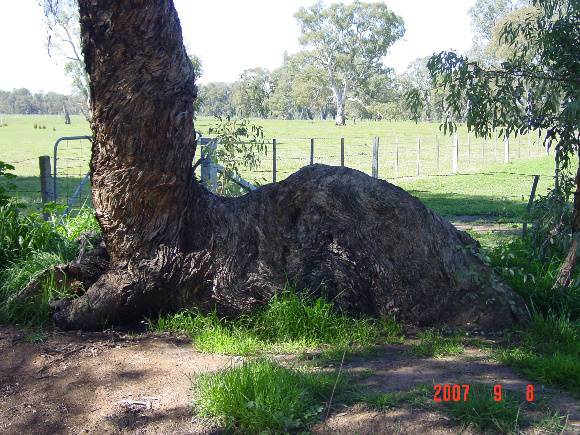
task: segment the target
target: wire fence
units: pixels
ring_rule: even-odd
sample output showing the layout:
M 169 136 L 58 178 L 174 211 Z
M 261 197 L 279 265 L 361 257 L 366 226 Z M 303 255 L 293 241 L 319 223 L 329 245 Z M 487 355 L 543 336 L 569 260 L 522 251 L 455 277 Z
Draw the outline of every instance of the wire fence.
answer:
M 529 136 L 510 138 L 506 140 L 484 140 L 467 135 L 459 135 L 455 137 L 432 135 L 419 136 L 403 135 L 394 135 L 377 136 L 353 136 L 344 138 L 312 137 L 280 137 L 266 140 L 266 154 L 261 158 L 258 167 L 251 170 L 242 168 L 240 176 L 252 184 L 263 184 L 284 179 L 304 166 L 314 163 L 321 163 L 329 165 L 343 165 L 372 175 L 374 165 L 377 178 L 392 180 L 418 177 L 481 173 L 494 164 L 534 158 L 547 155 L 539 139 Z M 89 167 L 91 152 L 91 142 L 88 136 L 60 138 L 55 145 L 49 172 L 37 177 L 18 177 L 15 194 L 26 203 L 35 205 L 51 200 L 69 207 L 91 206 Z M 9 162 L 17 166 L 38 164 L 38 157 Z M 201 178 L 201 167 L 196 170 L 196 177 Z M 517 176 L 529 178 L 532 174 L 520 174 Z
M 251 170 L 242 168 L 240 176 L 251 182 L 260 184 L 284 179 L 304 166 L 314 163 L 320 163 L 330 165 L 343 165 L 369 174 L 373 174 L 373 162 L 376 168 L 378 178 L 391 179 L 479 172 L 494 164 L 511 162 L 547 155 L 540 141 L 529 136 L 510 138 L 506 140 L 484 140 L 467 135 L 454 137 L 428 136 L 393 136 L 336 138 L 312 137 L 274 138 L 266 140 L 267 152 L 261 159 L 259 167 Z

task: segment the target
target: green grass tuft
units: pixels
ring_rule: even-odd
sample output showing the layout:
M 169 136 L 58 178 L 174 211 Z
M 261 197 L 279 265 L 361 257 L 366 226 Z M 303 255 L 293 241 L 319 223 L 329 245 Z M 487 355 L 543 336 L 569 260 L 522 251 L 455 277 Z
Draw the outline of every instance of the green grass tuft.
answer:
M 469 392 L 468 401 L 450 402 L 445 403 L 444 408 L 444 412 L 448 413 L 465 426 L 474 426 L 483 431 L 491 430 L 503 433 L 519 433 L 518 429 L 521 423 L 521 405 L 516 398 L 513 393 L 504 390 L 502 400 L 497 403 L 494 399 L 493 387 L 485 385 L 472 385 Z
M 345 350 L 351 351 L 371 346 L 383 339 L 389 341 L 401 340 L 403 328 L 392 319 L 386 319 L 381 322 L 366 318 L 353 319 L 336 311 L 333 305 L 320 298 L 314 300 L 288 287 L 278 295 L 273 298 L 267 306 L 253 313 L 234 320 L 220 319 L 214 312 L 206 315 L 196 312 L 184 312 L 168 316 L 162 316 L 150 324 L 150 329 L 160 332 L 165 331 L 186 333 L 192 338 L 195 346 L 202 352 L 238 355 L 253 355 L 264 352 L 296 352 L 319 348 L 323 348 L 328 351 L 341 354 Z
M 495 353 L 499 361 L 515 368 L 527 376 L 549 385 L 556 385 L 580 395 L 580 322 L 571 320 L 565 315 L 535 313 L 528 327 L 517 334 L 515 343 L 511 347 L 500 349 Z
M 420 357 L 434 357 L 436 358 L 457 355 L 464 352 L 464 348 L 461 342 L 462 340 L 459 335 L 445 336 L 439 331 L 435 329 L 429 329 L 419 333 L 418 336 L 420 342 L 412 346 L 410 351 L 413 354 Z
M 266 359 L 259 359 L 255 361 L 245 362 L 238 366 L 211 373 L 198 375 L 193 379 L 194 409 L 199 416 L 211 419 L 226 426 L 228 430 L 234 430 L 243 433 L 284 433 L 305 428 L 319 416 L 326 407 L 336 385 L 334 396 L 335 404 L 345 393 L 348 381 L 343 373 L 341 375 L 307 371 L 303 369 L 288 369 Z

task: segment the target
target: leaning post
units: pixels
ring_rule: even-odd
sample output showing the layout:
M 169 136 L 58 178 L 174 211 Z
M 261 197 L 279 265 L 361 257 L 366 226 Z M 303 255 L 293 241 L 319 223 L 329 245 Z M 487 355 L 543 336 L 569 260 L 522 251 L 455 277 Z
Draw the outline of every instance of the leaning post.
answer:
M 458 169 L 459 146 L 458 134 L 456 132 L 453 136 L 453 146 L 452 167 L 452 173 L 457 175 Z
M 377 178 L 378 178 L 378 164 L 379 142 L 379 137 L 375 137 L 373 141 L 372 156 L 372 177 Z
M 40 185 L 41 199 L 43 207 L 47 203 L 55 200 L 52 185 L 51 166 L 50 157 L 45 155 L 39 157 L 40 181 Z M 50 219 L 48 213 L 43 213 L 43 218 L 46 220 Z

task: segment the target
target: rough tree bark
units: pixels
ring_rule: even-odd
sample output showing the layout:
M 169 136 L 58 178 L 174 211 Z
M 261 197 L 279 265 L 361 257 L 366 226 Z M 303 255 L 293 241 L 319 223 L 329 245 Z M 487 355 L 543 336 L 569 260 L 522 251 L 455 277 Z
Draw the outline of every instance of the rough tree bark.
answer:
M 195 91 L 192 67 L 182 44 L 180 24 L 171 0 L 79 0 L 84 56 L 91 82 L 93 145 L 91 166 L 94 207 L 105 238 L 106 251 L 101 247 L 103 257 L 88 267 L 68 266 L 69 282 L 81 281 L 87 292 L 73 301 L 59 301 L 54 318 L 61 327 L 98 329 L 107 325 L 130 322 L 155 313 L 194 306 L 204 309 L 215 307 L 224 315 L 235 315 L 267 302 L 290 278 L 298 288 L 326 295 L 339 307 L 353 313 L 396 314 L 401 320 L 419 325 L 448 324 L 496 329 L 505 327 L 526 316 L 524 302 L 478 259 L 476 243 L 400 188 L 351 169 L 318 165 L 308 166 L 280 183 L 267 185 L 240 198 L 223 198 L 212 194 L 194 180 L 191 163 L 195 153 L 192 109 Z

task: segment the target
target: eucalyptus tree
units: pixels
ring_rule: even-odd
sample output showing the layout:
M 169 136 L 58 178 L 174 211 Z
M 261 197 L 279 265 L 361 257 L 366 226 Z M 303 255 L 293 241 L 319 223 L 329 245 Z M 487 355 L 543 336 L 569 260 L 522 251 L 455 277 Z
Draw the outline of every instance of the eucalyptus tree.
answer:
M 325 72 L 327 84 L 333 94 L 336 111 L 335 121 L 337 125 L 345 125 L 345 106 L 347 99 L 375 74 L 383 68 L 383 59 L 394 42 L 404 35 L 403 19 L 395 14 L 383 3 L 367 3 L 356 1 L 347 5 L 336 3 L 325 7 L 321 1 L 308 8 L 300 8 L 295 16 L 300 24 L 302 33 L 300 43 L 311 51 L 317 63 Z
M 454 52 L 442 52 L 431 57 L 428 66 L 434 86 L 444 89 L 448 94 L 445 100 L 445 109 L 448 115 L 441 127 L 446 131 L 453 131 L 457 128 L 453 117 L 464 119 L 469 129 L 479 136 L 490 136 L 496 132 L 501 136 L 510 135 L 534 134 L 540 137 L 546 147 L 555 149 L 556 163 L 556 177 L 565 176 L 569 167 L 575 174 L 574 210 L 570 227 L 571 235 L 568 253 L 555 283 L 557 287 L 565 287 L 571 284 L 580 249 L 580 168 L 578 159 L 580 147 L 580 5 L 579 1 L 559 0 L 532 0 L 532 8 L 527 8 L 517 14 L 517 19 L 505 21 L 498 40 L 505 49 L 501 52 L 505 57 L 499 67 L 487 67 Z M 408 103 L 417 116 L 420 112 L 423 102 L 419 88 L 408 93 Z
M 298 288 L 329 298 L 340 309 L 359 314 L 377 315 L 396 314 L 401 320 L 419 325 L 450 324 L 495 329 L 509 326 L 524 316 L 523 301 L 478 258 L 476 242 L 425 207 L 418 200 L 396 186 L 348 168 L 311 164 L 278 183 L 268 184 L 241 197 L 225 198 L 211 193 L 195 179 L 192 162 L 196 152 L 193 110 L 196 91 L 193 67 L 183 45 L 180 23 L 172 0 L 79 0 L 84 60 L 90 78 L 93 142 L 91 161 L 93 206 L 104 238 L 103 243 L 63 269 L 67 276 L 66 283 L 77 290 L 78 297 L 55 302 L 55 320 L 61 327 L 96 329 L 109 325 L 141 320 L 144 316 L 186 308 L 215 309 L 222 315 L 237 315 L 267 302 L 291 279 Z

